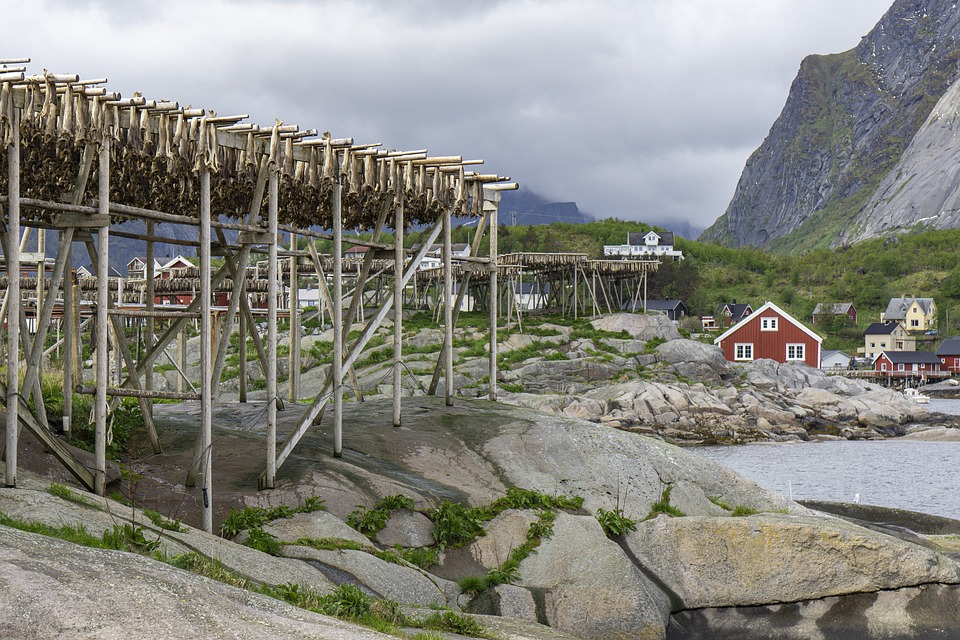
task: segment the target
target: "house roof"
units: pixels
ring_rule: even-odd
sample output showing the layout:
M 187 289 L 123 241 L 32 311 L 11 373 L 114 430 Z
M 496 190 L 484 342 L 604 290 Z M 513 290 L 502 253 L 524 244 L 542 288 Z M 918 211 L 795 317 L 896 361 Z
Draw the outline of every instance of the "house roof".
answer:
M 875 322 L 870 324 L 864 332 L 864 335 L 888 335 L 893 333 L 900 324 L 891 320 L 886 322 Z
M 891 319 L 898 320 L 905 319 L 906 313 L 914 301 L 918 303 L 924 314 L 929 314 L 934 304 L 934 298 L 929 298 L 902 297 L 898 298 L 891 298 L 885 311 L 883 317 L 886 319 Z
M 847 314 L 851 308 L 855 308 L 852 302 L 842 302 L 840 303 L 818 303 L 813 310 L 814 315 L 822 314 L 827 315 L 831 314 L 836 315 Z
M 720 310 L 728 309 L 731 315 L 734 319 L 740 319 L 748 315 L 753 312 L 750 304 L 727 303 Z
M 841 356 L 849 361 L 853 357 L 840 350 L 824 350 L 822 353 L 822 360 L 826 360 L 837 356 Z
M 686 306 L 680 299 L 675 300 L 647 300 L 646 307 L 647 311 L 674 311 L 682 307 L 685 313 L 688 313 Z M 621 305 L 621 310 L 642 311 L 644 307 L 642 300 L 637 300 L 635 304 L 633 300 L 625 300 Z
M 721 341 L 725 339 L 759 316 L 765 311 L 769 309 L 774 311 L 785 319 L 795 325 L 810 337 L 817 341 L 818 345 L 824 339 L 818 335 L 773 303 L 768 301 L 763 305 L 740 322 L 730 328 L 714 340 L 714 343 L 719 345 Z
M 960 337 L 955 337 L 946 339 L 941 343 L 935 352 L 937 356 L 952 355 L 960 355 Z
M 658 238 L 658 245 L 671 245 L 675 244 L 674 236 L 674 232 L 660 232 L 649 230 L 648 231 L 636 232 L 628 232 L 627 245 L 641 245 L 645 244 L 644 238 L 650 233 L 654 233 Z
M 892 364 L 940 364 L 940 360 L 935 353 L 926 351 L 883 351 L 874 358 L 874 362 L 881 357 L 886 357 Z

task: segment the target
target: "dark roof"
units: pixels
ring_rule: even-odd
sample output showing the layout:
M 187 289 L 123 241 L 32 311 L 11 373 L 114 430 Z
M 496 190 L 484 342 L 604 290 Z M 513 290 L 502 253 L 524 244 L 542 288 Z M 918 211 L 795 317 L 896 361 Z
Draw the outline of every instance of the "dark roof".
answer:
M 814 309 L 813 314 L 817 315 L 821 314 L 826 315 L 832 314 L 836 315 L 847 314 L 849 310 L 853 307 L 853 303 L 846 302 L 844 303 L 818 303 Z
M 940 356 L 947 355 L 960 355 L 960 337 L 951 338 L 945 339 L 936 350 L 936 355 Z
M 884 351 L 880 354 L 885 356 L 894 364 L 940 364 L 940 360 L 935 353 L 926 351 Z
M 677 309 L 679 307 L 687 308 L 681 300 L 647 300 L 646 309 L 651 310 L 664 311 Z
M 885 311 L 883 317 L 887 319 L 901 320 L 905 319 L 906 313 L 914 301 L 918 303 L 924 314 L 929 314 L 934 303 L 933 298 L 900 297 L 902 298 L 891 298 Z
M 628 237 L 627 244 L 633 246 L 645 244 L 644 237 L 652 231 L 637 232 L 628 232 Z M 675 245 L 674 232 L 661 232 L 653 231 L 659 238 L 658 245 Z
M 733 319 L 738 320 L 743 318 L 752 313 L 751 305 L 747 304 L 729 303 L 724 305 L 721 310 L 725 309 L 729 310 Z
M 898 325 L 898 322 L 875 322 L 870 324 L 864 332 L 864 335 L 891 335 Z

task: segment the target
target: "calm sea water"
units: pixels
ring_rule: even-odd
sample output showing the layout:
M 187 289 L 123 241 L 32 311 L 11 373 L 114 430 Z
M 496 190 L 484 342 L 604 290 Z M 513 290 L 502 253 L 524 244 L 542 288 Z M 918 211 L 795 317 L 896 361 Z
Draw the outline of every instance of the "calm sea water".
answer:
M 858 493 L 861 503 L 913 510 L 960 519 L 960 442 L 930 442 L 888 440 L 884 441 L 845 441 L 793 444 L 764 444 L 729 447 L 707 447 L 688 449 L 722 464 L 757 483 L 793 499 L 809 499 L 854 502 Z M 960 415 L 960 400 L 935 400 L 928 405 L 930 410 Z

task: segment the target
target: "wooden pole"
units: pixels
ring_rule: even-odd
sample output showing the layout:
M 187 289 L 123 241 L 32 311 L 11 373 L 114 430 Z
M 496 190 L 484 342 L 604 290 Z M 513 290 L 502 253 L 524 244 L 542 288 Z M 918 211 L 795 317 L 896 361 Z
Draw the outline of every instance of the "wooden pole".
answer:
M 289 337 L 290 341 L 288 366 L 289 372 L 289 400 L 294 403 L 299 399 L 300 389 L 301 334 L 299 300 L 299 276 L 298 272 L 299 260 L 298 256 L 294 254 L 289 257 L 290 267 L 289 310 L 288 316 L 289 322 Z M 297 235 L 290 232 L 290 250 L 294 253 L 297 249 Z
M 398 195 L 396 199 L 395 212 L 394 267 L 394 342 L 393 385 L 393 427 L 401 427 L 402 385 L 402 369 L 403 365 L 402 350 L 402 334 L 403 284 L 402 280 L 404 261 L 404 220 L 403 197 Z
M 201 174 L 201 207 L 199 237 L 200 247 L 200 278 L 198 294 L 201 298 L 200 337 L 201 405 L 201 458 L 203 510 L 203 529 L 209 533 L 213 532 L 212 456 L 212 410 L 211 313 L 211 253 L 210 244 L 211 236 L 210 211 L 211 201 L 210 172 L 205 167 Z
M 66 270 L 63 286 L 63 324 L 64 328 L 63 345 L 63 414 L 62 423 L 64 436 L 69 436 L 71 431 L 72 415 L 72 402 L 74 379 L 74 363 L 76 359 L 75 344 L 78 340 L 78 336 L 74 331 L 74 282 L 72 264 L 72 246 L 67 245 L 66 250 Z M 60 233 L 60 243 L 64 241 L 66 234 Z
M 19 342 L 20 288 L 20 120 L 19 110 L 13 108 L 13 142 L 7 149 L 8 181 L 8 224 L 5 253 L 8 282 L 7 295 L 7 376 L 6 411 L 5 466 L 5 486 L 10 487 L 16 486 L 19 421 L 18 417 L 19 405 L 19 363 L 20 357 Z
M 268 260 L 267 357 L 267 370 L 266 374 L 267 390 L 266 408 L 267 412 L 267 436 L 266 440 L 267 456 L 267 469 L 264 488 L 274 488 L 276 470 L 277 398 L 278 394 L 277 375 L 277 312 L 278 294 L 277 227 L 279 184 L 279 168 L 272 164 L 268 180 L 268 223 L 269 231 Z
M 246 315 L 240 312 L 238 320 L 239 331 L 238 348 L 240 352 L 239 369 L 239 403 L 247 403 L 247 353 L 246 342 L 247 338 Z M 241 296 L 246 296 L 245 287 L 241 291 Z
M 106 495 L 106 436 L 108 371 L 109 360 L 107 351 L 108 347 L 108 315 L 109 293 L 108 287 L 109 251 L 109 223 L 98 229 L 97 264 L 97 324 L 96 347 L 97 354 L 96 369 L 96 390 L 94 406 L 95 414 L 95 492 L 100 495 Z M 101 141 L 98 172 L 99 188 L 99 214 L 105 216 L 109 214 L 109 205 L 110 138 L 105 135 Z
M 445 370 L 445 406 L 453 406 L 453 306 L 451 224 L 451 213 L 449 209 L 445 209 L 443 215 L 443 302 L 444 324 L 444 343 L 443 354 Z
M 498 210 L 500 192 L 493 192 L 493 199 L 490 203 L 490 238 L 489 255 L 490 277 L 490 300 L 489 321 L 490 325 L 489 340 L 489 398 L 492 402 L 497 400 L 497 352 L 498 340 L 497 336 L 498 302 Z M 482 186 L 478 186 L 479 195 L 482 199 L 482 206 L 487 209 L 488 205 Z
M 155 310 L 155 243 L 152 239 L 147 241 L 146 248 L 145 282 L 145 309 L 148 313 L 145 322 L 145 351 L 149 351 L 154 346 L 156 330 L 155 320 L 152 314 Z M 154 389 L 154 367 L 151 365 L 144 370 L 144 388 L 149 391 Z M 146 223 L 147 235 L 152 238 L 155 234 L 155 222 L 149 219 Z M 150 400 L 142 406 L 152 420 L 153 414 L 153 402 Z M 136 374 L 131 372 L 131 376 Z
M 333 194 L 333 284 L 332 307 L 334 337 L 332 370 L 332 382 L 334 413 L 334 444 L 333 455 L 337 457 L 342 457 L 342 437 L 343 397 L 342 383 L 343 379 L 343 346 L 344 340 L 343 329 L 342 288 L 342 226 L 341 193 L 342 185 L 339 179 L 340 169 L 338 160 L 335 174 L 338 178 Z

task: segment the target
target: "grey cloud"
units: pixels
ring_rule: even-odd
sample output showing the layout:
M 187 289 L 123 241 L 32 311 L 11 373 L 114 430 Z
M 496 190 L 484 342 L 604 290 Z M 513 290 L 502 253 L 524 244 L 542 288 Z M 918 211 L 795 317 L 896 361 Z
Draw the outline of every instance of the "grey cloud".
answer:
M 425 148 L 486 159 L 486 170 L 507 174 L 550 199 L 577 201 L 581 208 L 600 216 L 658 219 L 673 217 L 706 226 L 724 211 L 748 155 L 760 143 L 779 112 L 803 55 L 851 49 L 888 8 L 890 0 L 725 0 L 662 0 L 446 2 L 440 0 L 337 2 L 279 0 L 130 2 L 52 0 L 30 3 L 0 0 L 0 15 L 16 28 L 5 30 L 4 55 L 33 55 L 33 68 L 77 72 L 87 77 L 109 76 L 111 89 L 177 100 L 227 113 L 249 113 L 253 121 L 269 125 L 275 118 L 397 148 Z

